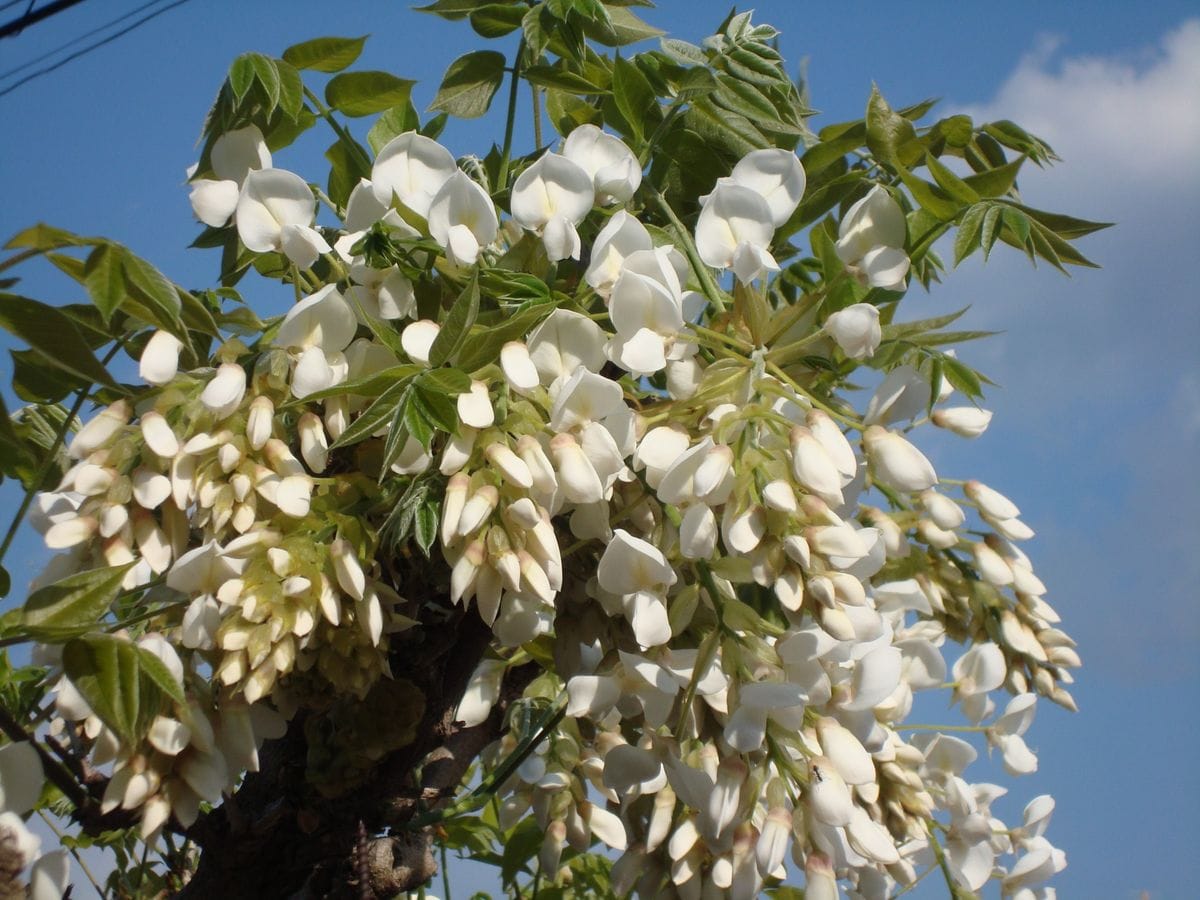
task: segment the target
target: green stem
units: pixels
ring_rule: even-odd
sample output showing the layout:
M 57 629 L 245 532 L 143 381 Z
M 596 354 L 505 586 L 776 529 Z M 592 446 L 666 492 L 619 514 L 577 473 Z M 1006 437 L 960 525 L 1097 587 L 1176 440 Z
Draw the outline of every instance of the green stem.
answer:
M 26 491 L 20 504 L 0 545 L 0 563 L 4 559 L 29 508 L 38 492 L 42 490 L 45 480 L 56 461 L 58 450 L 62 445 L 68 432 L 90 394 L 94 385 L 90 384 L 84 388 L 81 388 L 63 423 L 56 433 L 54 442 L 46 452 L 46 456 L 31 485 Z M 102 360 L 102 365 L 106 365 L 124 345 L 120 337 Z
M 448 858 L 447 849 L 444 843 L 440 847 L 440 858 L 442 879 L 443 891 L 444 896 L 441 900 L 451 900 L 451 894 L 448 870 Z
M 642 149 L 639 155 L 639 162 L 643 168 L 649 163 L 653 152 L 658 142 L 665 133 L 670 124 L 686 102 L 680 98 L 676 98 L 668 109 L 662 120 L 649 137 L 646 144 Z
M 539 86 L 531 82 L 530 85 L 532 97 L 534 140 L 535 147 L 541 148 L 543 142 L 541 114 L 540 89 Z
M 721 292 L 708 268 L 702 261 L 692 238 L 686 227 L 677 216 L 661 192 L 651 188 L 651 194 L 659 209 L 670 222 L 695 274 L 699 280 L 703 291 L 717 313 L 723 313 L 726 308 Z
M 526 43 L 523 37 L 518 46 L 511 72 L 511 80 L 506 119 L 505 132 L 501 158 L 501 162 L 496 185 L 493 188 L 498 191 L 503 190 L 507 185 L 508 172 L 511 160 L 511 155 L 518 91 L 520 81 L 523 55 L 526 48 Z
M 774 375 L 815 406 L 843 424 L 856 430 L 862 430 L 862 423 L 843 414 L 814 396 L 803 388 L 789 376 L 776 364 L 768 362 L 767 369 Z
M 330 109 L 306 86 L 304 90 L 304 94 L 320 116 L 327 122 L 337 135 L 340 140 L 358 157 L 360 162 L 364 164 L 366 169 L 370 170 L 373 164 L 366 152 L 341 123 L 334 118 Z
M 73 845 L 65 845 L 97 893 L 101 897 L 105 896 L 105 892 L 94 875 L 88 867 L 83 857 Z M 47 826 L 55 834 L 61 845 L 64 834 L 54 823 L 51 817 L 43 810 L 39 808 L 38 813 Z

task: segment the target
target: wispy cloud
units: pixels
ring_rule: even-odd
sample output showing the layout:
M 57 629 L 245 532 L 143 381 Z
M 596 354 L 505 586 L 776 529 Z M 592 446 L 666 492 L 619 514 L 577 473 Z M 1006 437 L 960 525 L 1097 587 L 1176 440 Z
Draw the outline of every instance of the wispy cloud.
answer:
M 967 356 L 1006 385 L 990 398 L 998 419 L 985 440 L 997 455 L 982 462 L 1004 488 L 1027 492 L 1023 506 L 1040 535 L 1032 549 L 1054 590 L 1053 598 L 1082 642 L 1086 662 L 1100 671 L 1149 678 L 1195 677 L 1200 639 L 1200 553 L 1200 476 L 1200 294 L 1195 276 L 1200 230 L 1200 20 L 1189 20 L 1143 51 L 1111 57 L 1071 57 L 1068 45 L 1049 37 L 1024 58 L 992 98 L 962 107 L 978 121 L 1012 118 L 1053 145 L 1064 161 L 1047 172 L 1031 171 L 1021 181 L 1023 198 L 1031 205 L 1118 223 L 1115 228 L 1084 240 L 1080 248 L 1105 268 L 1078 272 L 1069 281 L 1045 269 L 1033 273 L 1019 254 L 996 252 L 984 275 L 976 261 L 951 276 L 943 293 L 974 305 L 970 318 L 975 326 L 1005 329 L 1005 335 L 966 350 Z

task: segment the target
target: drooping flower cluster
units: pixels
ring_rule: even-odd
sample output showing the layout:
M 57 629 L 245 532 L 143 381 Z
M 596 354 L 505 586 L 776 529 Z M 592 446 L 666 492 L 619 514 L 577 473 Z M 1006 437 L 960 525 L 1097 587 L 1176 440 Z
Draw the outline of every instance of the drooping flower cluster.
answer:
M 393 513 L 370 502 L 376 484 L 435 486 L 435 522 L 426 537 L 446 567 L 447 603 L 472 605 L 496 639 L 458 710 L 465 723 L 484 722 L 511 660 L 558 659 L 529 692 L 561 697 L 566 715 L 506 784 L 502 821 L 534 815 L 545 833 L 541 862 L 553 872 L 566 845 L 585 850 L 594 838 L 619 852 L 615 889 L 650 896 L 669 883 L 680 897 L 753 897 L 771 880 L 803 872 L 809 897 L 886 896 L 944 858 L 955 880 L 972 891 L 997 875 L 1009 895 L 1032 899 L 1065 859 L 1043 836 L 1053 801 L 1035 798 L 1019 827 L 1007 827 L 989 808 L 1003 789 L 966 780 L 975 747 L 940 731 L 904 731 L 916 692 L 945 689 L 1012 775 L 1037 768 L 1025 736 L 1040 696 L 1070 708 L 1070 670 L 1080 662 L 1019 542 L 1033 535 L 1010 500 L 978 481 L 942 481 L 909 426 L 924 420 L 968 438 L 984 432 L 991 414 L 970 406 L 943 406 L 953 391 L 910 364 L 893 366 L 860 415 L 843 396 L 779 365 L 725 313 L 713 275 L 690 268 L 689 255 L 747 285 L 779 271 L 772 243 L 804 199 L 805 171 L 791 150 L 752 151 L 703 198 L 693 233 L 665 233 L 640 200 L 641 165 L 619 138 L 583 124 L 516 174 L 504 224 L 489 191 L 433 140 L 411 131 L 388 142 L 332 227 L 318 225 L 312 189 L 273 162 L 253 128 L 222 136 L 211 153 L 216 179 L 194 183 L 193 208 L 210 227 L 233 225 L 248 251 L 282 254 L 300 270 L 321 261 L 332 274 L 289 310 L 257 350 L 226 340 L 207 368 L 178 371 L 181 342 L 163 331 L 150 338 L 140 364 L 148 390 L 137 404 L 115 402 L 81 429 L 70 446 L 73 468 L 37 505 L 48 546 L 63 551 L 44 580 L 82 569 L 124 566 L 125 589 L 150 588 L 169 602 L 150 634 L 115 636 L 155 656 L 171 675 L 174 696 L 135 744 L 119 737 L 64 674 L 58 685 L 56 725 L 87 737 L 96 765 L 112 764 L 105 808 L 139 810 L 147 837 L 229 793 L 296 709 L 367 694 L 391 673 L 392 653 L 423 602 L 396 573 L 381 536 Z M 870 359 L 883 341 L 878 308 L 864 288 L 903 291 L 909 266 L 904 209 L 878 184 L 844 211 L 836 248 L 861 302 L 819 311 L 809 330 L 839 362 Z M 457 295 L 536 245 L 543 260 L 574 268 L 578 291 L 520 308 L 528 325 L 461 372 L 453 349 L 487 336 L 453 313 Z M 518 742 L 509 734 L 489 751 L 497 762 Z M 455 387 L 429 398 L 439 372 Z M 999 712 L 991 692 L 1004 688 L 1013 696 Z M 454 427 L 436 426 L 442 399 Z

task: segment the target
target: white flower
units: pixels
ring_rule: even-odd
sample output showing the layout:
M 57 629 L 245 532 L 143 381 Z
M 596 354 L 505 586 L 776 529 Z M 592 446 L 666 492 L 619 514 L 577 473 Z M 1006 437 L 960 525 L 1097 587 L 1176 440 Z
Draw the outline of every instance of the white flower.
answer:
M 220 419 L 227 417 L 239 407 L 244 396 L 246 387 L 246 374 L 242 366 L 233 362 L 226 362 L 219 366 L 214 377 L 206 386 L 200 396 L 200 402 Z
M 621 273 L 625 259 L 637 251 L 651 250 L 653 246 L 649 233 L 642 223 L 623 209 L 614 214 L 601 230 L 593 243 L 591 257 L 583 279 L 602 296 L 608 296 Z
M 411 130 L 397 136 L 380 150 L 372 170 L 371 178 L 372 188 L 378 201 L 388 208 L 393 204 L 393 195 L 405 206 L 422 217 L 427 217 L 433 199 L 444 184 L 457 170 L 453 156 L 444 147 L 432 140 Z
M 164 385 L 173 379 L 177 372 L 180 351 L 183 345 L 181 341 L 170 333 L 162 330 L 156 330 L 145 346 L 139 361 L 139 376 L 149 384 Z
M 548 257 L 553 262 L 568 258 L 578 259 L 581 251 L 580 239 L 575 227 L 593 207 L 595 197 L 591 178 L 583 168 L 565 157 L 548 151 L 517 178 L 512 188 L 511 207 L 513 219 L 524 228 L 541 233 Z
M 236 219 L 239 236 L 246 248 L 256 252 L 280 251 L 301 268 L 311 267 L 320 254 L 332 250 L 325 240 L 312 226 L 315 219 L 315 199 L 311 189 L 300 177 L 289 171 L 278 169 L 265 169 L 252 172 L 247 176 L 237 203 Z
M 475 263 L 482 248 L 494 241 L 498 228 L 498 222 L 492 202 L 486 191 L 463 172 L 457 168 L 433 198 L 428 209 L 428 222 L 431 236 L 445 249 L 451 262 L 459 266 L 469 266 Z
M 222 134 L 215 142 L 210 154 L 210 160 L 216 180 L 202 179 L 192 182 L 192 190 L 189 198 L 195 215 L 204 224 L 218 228 L 225 225 L 237 207 L 239 191 L 246 177 L 252 171 L 271 167 L 271 156 L 260 130 L 254 124 Z
M 875 185 L 868 194 L 850 207 L 840 225 L 836 251 L 850 273 L 863 284 L 888 290 L 903 290 L 910 263 L 904 251 L 906 236 L 906 225 L 903 212 L 899 205 L 881 185 Z
M 41 760 L 33 744 L 28 741 L 17 741 L 0 748 L 0 812 L 23 815 L 33 808 L 40 795 L 44 779 Z
M 882 338 L 882 332 L 879 320 L 879 310 L 871 304 L 857 303 L 836 312 L 826 319 L 824 329 L 834 340 L 846 356 L 851 359 L 866 359 L 874 354 Z
M 787 221 L 798 206 L 802 198 L 806 184 L 806 176 L 800 161 L 792 151 L 771 148 L 752 151 L 744 156 L 735 166 L 729 178 L 731 182 L 751 189 L 764 198 L 771 213 L 773 225 L 777 228 Z
M 605 334 L 598 324 L 582 314 L 563 309 L 555 309 L 528 337 L 527 344 L 531 359 L 544 386 L 550 386 L 560 379 L 570 378 L 578 368 L 583 367 L 593 372 L 599 372 L 606 362 L 604 350 Z
M 679 358 L 693 349 L 684 342 L 676 342 L 675 338 L 685 324 L 685 301 L 691 299 L 682 292 L 675 266 L 677 251 L 666 248 L 633 252 L 624 262 L 621 273 L 613 286 L 609 303 L 610 317 L 617 332 L 609 348 L 610 357 L 625 369 L 637 375 L 649 375 L 662 370 L 669 358 Z
M 632 198 L 641 182 L 642 171 L 637 159 L 629 148 L 618 138 L 604 132 L 592 124 L 583 124 L 572 130 L 565 140 L 562 151 L 563 156 L 580 167 L 592 178 L 595 194 L 603 202 L 611 201 L 624 202 Z
M 697 220 L 695 236 L 697 250 L 704 264 L 718 268 L 732 268 L 740 282 L 748 283 L 770 271 L 778 271 L 779 267 L 769 250 L 774 231 L 773 218 L 767 201 L 756 191 L 738 184 L 720 182 L 708 197 Z

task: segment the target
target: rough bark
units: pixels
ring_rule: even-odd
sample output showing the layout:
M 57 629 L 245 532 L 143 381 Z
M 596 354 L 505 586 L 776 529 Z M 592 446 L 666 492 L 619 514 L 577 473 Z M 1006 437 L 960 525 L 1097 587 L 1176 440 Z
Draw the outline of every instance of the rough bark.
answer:
M 426 641 L 410 649 L 403 637 L 392 655 L 394 675 L 412 682 L 425 696 L 425 712 L 414 741 L 381 760 L 366 783 L 335 800 L 324 797 L 305 781 L 307 747 L 302 720 L 293 720 L 285 737 L 265 745 L 260 754 L 260 771 L 247 777 L 232 798 L 197 821 L 188 834 L 201 848 L 199 867 L 179 897 L 261 900 L 268 898 L 388 898 L 422 883 L 436 872 L 431 828 L 388 835 L 388 829 L 408 821 L 414 814 L 448 800 L 477 754 L 501 733 L 505 706 L 520 693 L 532 672 L 510 671 L 501 700 L 485 723 L 469 728 L 454 723 L 454 713 L 470 676 L 486 650 L 492 634 L 475 613 L 458 611 L 450 620 L 429 629 Z M 414 774 L 422 761 L 420 784 Z M 438 647 L 428 646 L 436 634 Z

